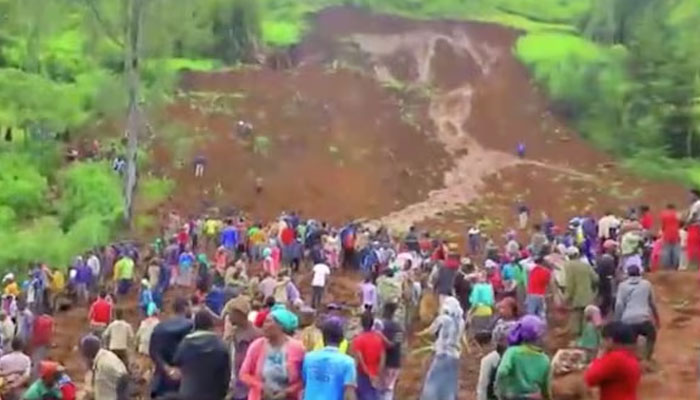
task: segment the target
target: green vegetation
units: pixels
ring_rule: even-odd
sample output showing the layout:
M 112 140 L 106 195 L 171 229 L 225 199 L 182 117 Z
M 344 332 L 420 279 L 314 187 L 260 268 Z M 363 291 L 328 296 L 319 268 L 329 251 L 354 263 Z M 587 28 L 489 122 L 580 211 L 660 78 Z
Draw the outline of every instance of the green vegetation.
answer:
M 49 173 L 40 169 L 41 165 L 35 162 L 36 153 L 18 148 L 0 147 L 0 233 L 0 268 L 15 267 L 25 267 L 29 262 L 43 261 L 59 267 L 65 267 L 72 257 L 89 247 L 106 244 L 118 227 L 122 210 L 122 198 L 119 179 L 106 163 L 92 162 L 81 162 L 72 164 L 56 173 Z M 56 193 L 54 187 L 60 187 L 60 193 Z
M 700 59 L 696 51 L 700 45 L 700 36 L 695 32 L 700 20 L 700 3 L 696 0 L 647 1 L 613 0 L 600 1 L 596 0 L 587 14 L 578 22 L 578 34 L 567 35 L 552 33 L 530 34 L 519 39 L 515 53 L 532 69 L 537 80 L 548 89 L 557 109 L 570 118 L 584 136 L 603 148 L 627 159 L 626 165 L 644 175 L 675 179 L 698 185 L 699 165 L 695 159 L 700 152 Z

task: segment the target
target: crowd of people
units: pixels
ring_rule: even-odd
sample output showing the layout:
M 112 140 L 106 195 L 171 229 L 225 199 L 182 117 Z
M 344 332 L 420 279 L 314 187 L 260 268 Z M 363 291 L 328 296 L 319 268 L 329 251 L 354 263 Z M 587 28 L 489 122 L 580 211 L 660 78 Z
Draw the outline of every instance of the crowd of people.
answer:
M 393 237 L 386 228 L 370 229 L 354 222 L 339 228 L 289 212 L 268 224 L 252 222 L 241 214 L 184 218 L 173 212 L 168 215 L 161 235 L 146 246 L 122 242 L 78 256 L 66 272 L 38 263 L 21 285 L 12 273 L 5 276 L 0 331 L 2 343 L 0 396 L 4 399 L 74 399 L 75 387 L 62 366 L 48 358 L 54 331 L 53 313 L 61 309 L 59 298 L 69 297 L 75 304 L 87 306 L 85 333 L 78 347 L 92 374 L 88 393 L 96 400 L 127 399 L 132 395 L 135 374 L 148 371 L 149 398 L 191 400 L 394 399 L 409 334 L 430 344 L 433 355 L 419 395 L 420 400 L 458 400 L 460 369 L 466 348 L 484 349 L 476 391 L 478 400 L 551 399 L 552 360 L 545 341 L 561 313 L 567 314 L 570 347 L 583 352 L 586 360 L 585 383 L 600 388 L 600 399 L 635 399 L 643 365 L 653 369 L 653 351 L 660 320 L 651 284 L 643 275 L 658 268 L 682 269 L 700 262 L 700 193 L 694 192 L 694 202 L 684 216 L 671 204 L 656 217 L 648 207 L 635 208 L 624 215 L 583 213 L 559 228 L 546 214 L 535 224 L 527 206 L 518 206 L 518 229 L 490 239 L 475 225 L 464 230 L 464 243 L 450 242 L 413 227 L 402 237 Z M 337 276 L 364 276 L 357 286 L 358 298 L 344 303 L 330 297 L 327 290 Z M 639 353 L 635 347 L 640 336 L 645 344 Z M 139 326 L 130 324 L 138 314 Z

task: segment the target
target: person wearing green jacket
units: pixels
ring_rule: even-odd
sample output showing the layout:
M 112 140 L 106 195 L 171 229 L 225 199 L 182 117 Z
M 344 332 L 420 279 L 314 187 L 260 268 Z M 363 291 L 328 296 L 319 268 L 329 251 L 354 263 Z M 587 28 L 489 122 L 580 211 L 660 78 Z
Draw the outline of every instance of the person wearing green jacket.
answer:
M 509 335 L 508 340 L 510 347 L 505 352 L 502 357 L 496 373 L 495 384 L 495 390 L 500 400 L 520 400 L 533 399 L 552 400 L 550 385 L 550 359 L 538 345 L 546 330 L 546 323 L 538 317 L 533 315 L 528 315 L 520 319 Z
M 567 305 L 570 309 L 570 314 L 569 331 L 575 336 L 580 336 L 584 321 L 584 309 L 589 305 L 593 304 L 595 300 L 595 295 L 594 287 L 598 282 L 598 276 L 595 270 L 589 265 L 580 259 L 580 253 L 577 247 L 572 246 L 567 249 L 567 254 L 570 260 L 564 265 L 565 273 L 565 300 Z

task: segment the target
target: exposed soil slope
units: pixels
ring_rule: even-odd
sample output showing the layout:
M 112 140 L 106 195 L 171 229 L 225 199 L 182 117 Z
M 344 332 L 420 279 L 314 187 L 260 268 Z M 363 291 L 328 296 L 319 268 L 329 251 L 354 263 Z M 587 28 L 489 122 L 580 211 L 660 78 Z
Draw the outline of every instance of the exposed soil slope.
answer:
M 658 208 L 671 199 L 681 206 L 685 200 L 682 188 L 672 184 L 650 183 L 620 171 L 608 157 L 585 144 L 550 110 L 546 97 L 536 88 L 523 66 L 513 57 L 512 46 L 519 33 L 495 25 L 446 21 L 413 21 L 395 17 L 373 16 L 351 8 L 332 8 L 317 14 L 314 30 L 297 49 L 300 65 L 291 70 L 245 69 L 209 74 L 184 74 L 178 101 L 167 110 L 167 119 L 179 122 L 192 137 L 188 154 L 179 160 L 169 139 L 156 142 L 154 172 L 174 178 L 178 185 L 169 205 L 194 214 L 211 206 L 243 208 L 259 218 L 269 218 L 288 208 L 338 223 L 353 218 L 366 218 L 401 229 L 416 222 L 461 237 L 468 225 L 481 220 L 494 235 L 514 225 L 516 203 L 522 201 L 538 216 L 540 211 L 548 211 L 560 225 L 583 210 L 619 209 L 644 202 Z M 656 277 L 664 324 L 658 350 L 660 371 L 644 376 L 642 400 L 697 398 L 695 380 L 696 353 L 693 341 L 699 325 L 695 278 L 686 274 Z M 416 399 L 429 358 L 407 355 L 396 398 Z M 65 360 L 85 326 L 80 310 L 58 316 L 59 346 L 54 354 Z M 462 359 L 461 399 L 473 399 L 479 356 L 473 353 Z M 333 278 L 330 296 L 336 301 L 355 302 L 355 276 Z M 235 125 L 239 119 L 254 124 L 254 134 L 268 139 L 262 148 L 253 139 L 236 138 Z M 208 162 L 204 178 L 194 180 L 191 164 L 195 155 L 203 155 Z M 514 154 L 518 142 L 526 143 L 527 155 L 523 160 Z M 255 194 L 255 181 L 262 178 L 263 193 Z M 69 362 L 71 372 L 83 371 L 80 364 Z

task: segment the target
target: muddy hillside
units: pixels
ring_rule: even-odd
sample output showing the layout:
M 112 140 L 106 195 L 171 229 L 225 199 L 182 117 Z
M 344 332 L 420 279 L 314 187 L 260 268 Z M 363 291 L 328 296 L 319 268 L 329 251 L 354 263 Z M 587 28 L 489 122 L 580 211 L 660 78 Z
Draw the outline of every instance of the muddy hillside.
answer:
M 546 96 L 536 87 L 526 69 L 513 57 L 513 45 L 519 33 L 496 25 L 445 21 L 414 21 L 395 17 L 371 15 L 352 8 L 330 8 L 315 15 L 308 37 L 279 63 L 214 73 L 185 73 L 176 100 L 167 110 L 166 120 L 177 123 L 183 133 L 175 140 L 156 141 L 154 173 L 171 177 L 177 184 L 168 206 L 186 213 L 199 213 L 214 206 L 224 210 L 239 208 L 265 220 L 284 210 L 297 210 L 307 216 L 338 223 L 359 218 L 400 231 L 415 223 L 461 240 L 469 225 L 479 221 L 496 239 L 514 224 L 517 204 L 527 204 L 535 216 L 547 211 L 559 225 L 586 210 L 598 213 L 646 203 L 657 209 L 670 200 L 685 205 L 684 189 L 672 184 L 647 182 L 620 169 L 611 158 L 587 145 L 551 109 Z M 642 400 L 695 399 L 695 351 L 693 339 L 699 325 L 695 279 L 688 275 L 656 277 L 664 325 L 658 347 L 659 370 L 644 376 Z M 412 400 L 417 396 L 429 358 L 411 353 L 419 345 L 410 340 L 396 398 Z M 473 399 L 480 353 L 474 350 L 462 359 L 460 399 Z M 334 277 L 329 295 L 336 301 L 356 302 L 357 276 Z M 194 178 L 192 164 L 196 156 L 207 160 L 204 177 Z M 76 332 L 66 330 L 61 336 L 69 350 Z M 527 147 L 523 159 L 515 154 L 519 142 Z M 252 125 L 243 135 L 237 127 L 239 121 Z M 77 314 L 70 313 L 68 322 L 75 322 Z M 186 152 L 173 143 L 185 143 Z

